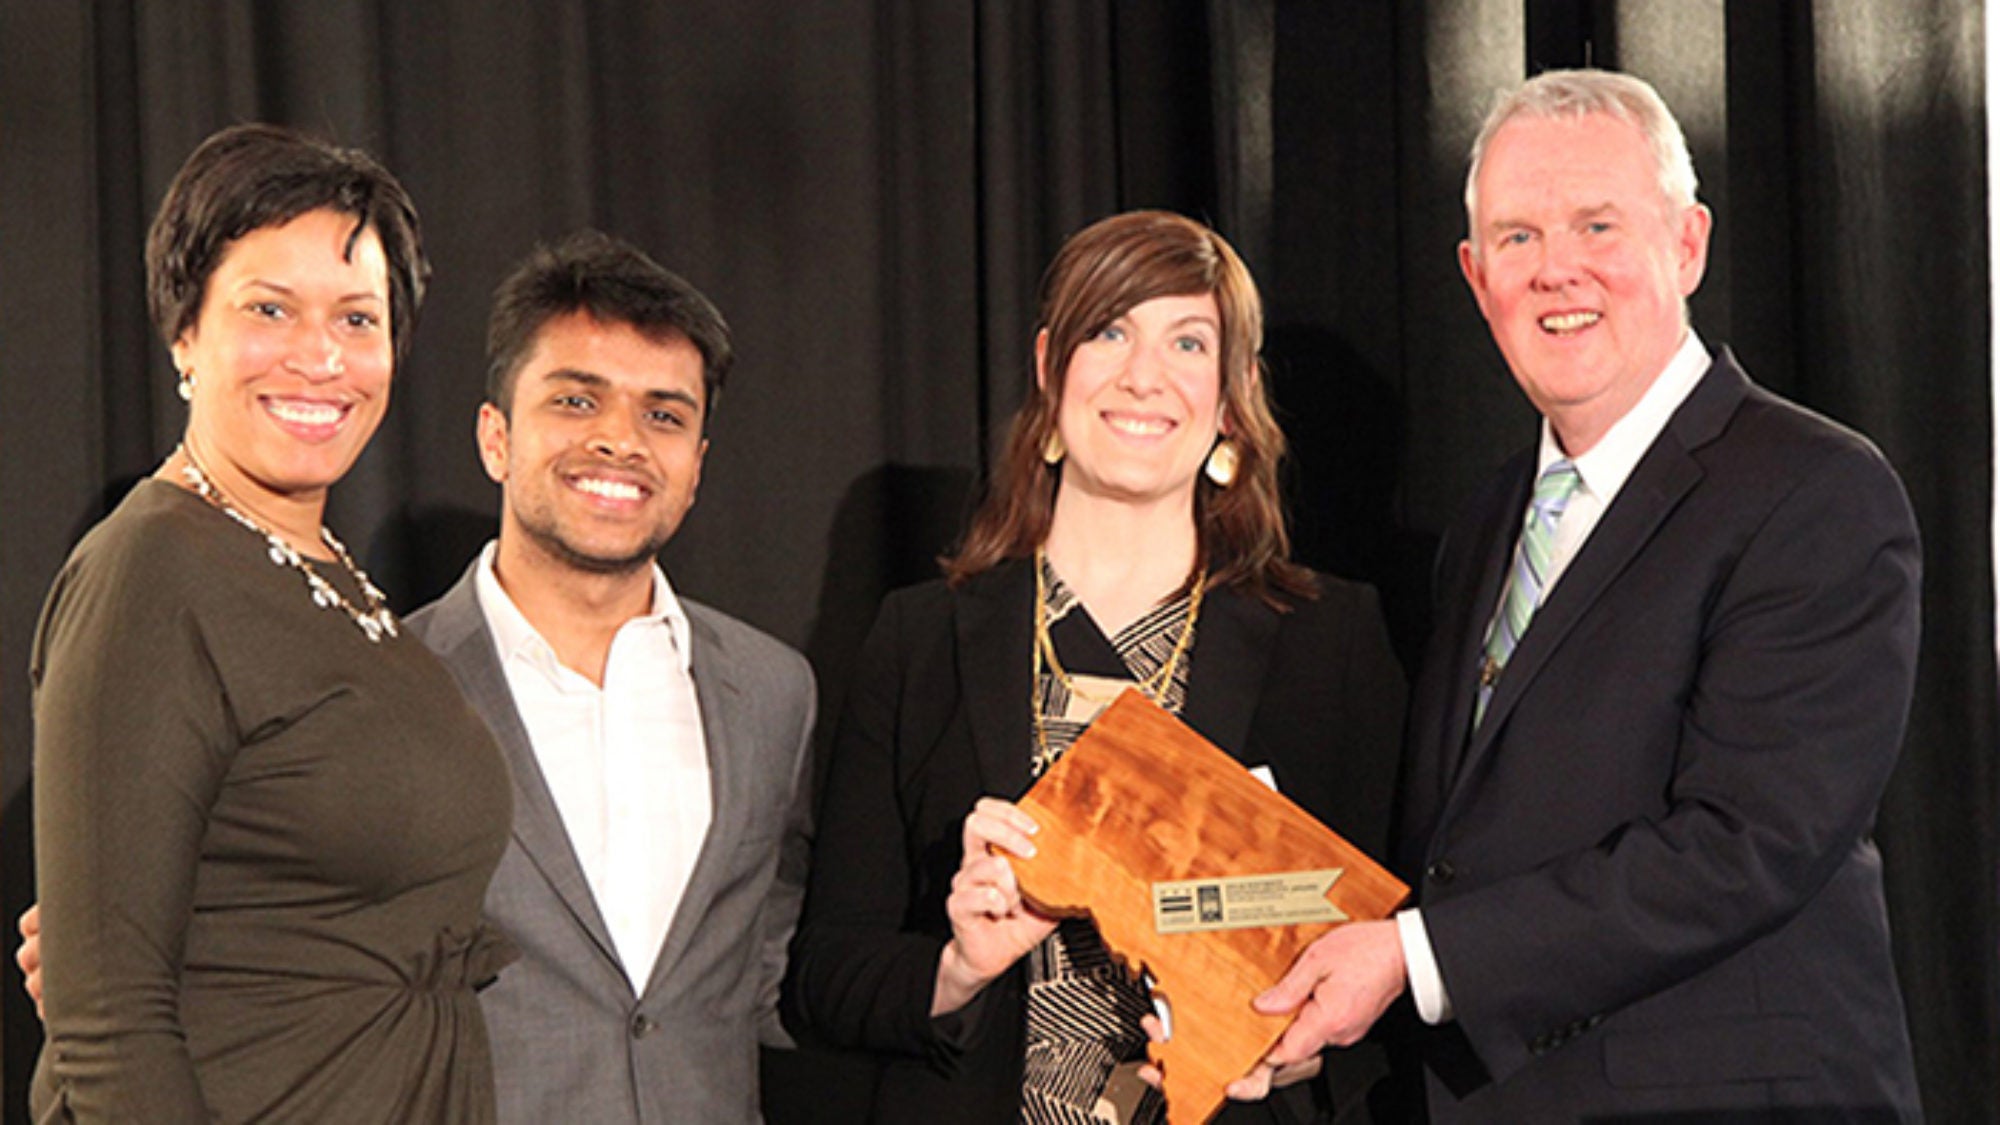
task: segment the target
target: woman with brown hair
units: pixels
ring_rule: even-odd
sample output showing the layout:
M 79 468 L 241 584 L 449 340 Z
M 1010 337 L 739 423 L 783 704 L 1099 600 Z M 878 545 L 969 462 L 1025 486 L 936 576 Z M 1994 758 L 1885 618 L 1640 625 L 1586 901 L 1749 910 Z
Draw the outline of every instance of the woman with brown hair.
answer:
M 890 595 L 869 638 L 834 746 L 807 901 L 786 989 L 789 1014 L 825 1041 L 875 1052 L 882 1062 L 874 1121 L 1159 1121 L 1159 1096 L 1130 1078 L 1144 1052 L 1148 996 L 1117 967 L 1088 921 L 1053 922 L 1023 905 L 1008 863 L 988 846 L 1029 855 L 1033 825 L 1012 803 L 1121 689 L 1135 686 L 1369 852 L 1384 852 L 1404 689 L 1372 591 L 1292 564 L 1276 475 L 1285 441 L 1271 414 L 1260 366 L 1262 308 L 1246 267 L 1218 234 L 1169 212 L 1135 212 L 1106 219 L 1069 238 L 1042 280 L 1034 387 L 1014 422 L 985 499 L 943 579 Z M 1342 1053 L 1321 1077 L 1263 1105 L 1231 1108 L 1251 1120 L 1301 1109 L 1309 1119 L 1359 1107 L 1375 1061 Z

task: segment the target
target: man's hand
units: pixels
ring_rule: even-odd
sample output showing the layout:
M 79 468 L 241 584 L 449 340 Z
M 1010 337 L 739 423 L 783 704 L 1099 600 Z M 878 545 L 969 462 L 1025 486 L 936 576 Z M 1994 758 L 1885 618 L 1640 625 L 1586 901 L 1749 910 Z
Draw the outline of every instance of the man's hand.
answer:
M 15 960 L 23 973 L 25 990 L 35 1002 L 38 1018 L 43 1016 L 43 1000 L 39 943 L 40 932 L 39 905 L 34 903 L 20 917 L 17 924 L 24 941 L 17 950 Z
M 1322 1056 L 1315 1054 L 1308 1059 L 1281 1067 L 1274 1067 L 1268 1061 L 1260 1062 L 1249 1075 L 1231 1082 L 1224 1091 L 1230 1099 L 1242 1101 L 1261 1101 L 1273 1090 L 1316 1077 L 1322 1069 Z M 1164 1025 L 1156 1015 L 1142 1016 L 1141 1024 L 1152 1043 L 1162 1043 L 1168 1040 Z M 1155 1064 L 1147 1062 L 1138 1069 L 1138 1077 L 1156 1089 L 1162 1088 L 1163 1074 Z
M 1347 1047 L 1359 1041 L 1407 986 L 1407 974 L 1396 924 L 1390 920 L 1339 925 L 1306 948 L 1278 984 L 1255 999 L 1252 1006 L 1266 1014 L 1295 1014 L 1294 1021 L 1267 1057 L 1264 1066 L 1281 1069 L 1314 1057 L 1326 1046 Z M 1248 1098 L 1263 1096 L 1256 1088 L 1262 1069 L 1231 1084 L 1229 1096 Z

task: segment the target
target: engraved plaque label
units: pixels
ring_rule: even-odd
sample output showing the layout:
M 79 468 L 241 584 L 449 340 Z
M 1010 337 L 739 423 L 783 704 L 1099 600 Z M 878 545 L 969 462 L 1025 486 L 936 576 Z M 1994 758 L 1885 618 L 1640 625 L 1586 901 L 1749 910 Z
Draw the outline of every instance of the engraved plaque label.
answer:
M 1155 930 L 1168 934 L 1317 922 L 1334 923 L 1350 920 L 1326 895 L 1345 870 L 1341 867 L 1273 874 L 1158 882 L 1152 884 Z

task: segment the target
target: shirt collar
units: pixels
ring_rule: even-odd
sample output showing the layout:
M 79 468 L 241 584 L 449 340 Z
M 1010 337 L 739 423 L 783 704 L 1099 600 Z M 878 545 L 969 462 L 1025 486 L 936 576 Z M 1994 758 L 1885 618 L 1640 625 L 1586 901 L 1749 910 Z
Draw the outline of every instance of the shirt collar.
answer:
M 1714 362 L 1697 333 L 1690 327 L 1680 348 L 1641 398 L 1588 452 L 1572 459 L 1584 489 L 1608 504 L 1677 411 Z M 1538 459 L 1538 475 L 1552 463 L 1566 458 L 1548 421 L 1543 418 Z
M 474 579 L 477 598 L 502 663 L 517 655 L 532 661 L 554 663 L 554 651 L 522 613 L 499 582 L 494 567 L 498 541 L 489 541 L 479 556 Z M 650 611 L 629 620 L 623 627 L 666 627 L 672 639 L 680 671 L 687 674 L 691 669 L 691 623 L 661 568 L 656 563 L 651 567 L 653 592 Z

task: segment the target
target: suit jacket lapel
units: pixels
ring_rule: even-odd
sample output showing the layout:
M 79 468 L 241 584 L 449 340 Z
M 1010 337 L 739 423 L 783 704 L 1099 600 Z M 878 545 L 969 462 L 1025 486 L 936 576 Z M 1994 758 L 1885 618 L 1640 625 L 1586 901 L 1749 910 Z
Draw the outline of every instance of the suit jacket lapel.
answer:
M 1034 595 L 1032 560 L 1010 561 L 965 584 L 954 594 L 960 679 L 982 792 L 1017 798 L 1032 782 L 1028 767 L 1034 730 L 1030 716 Z M 1279 624 L 1276 612 L 1258 601 L 1229 589 L 1208 595 L 1188 659 L 1202 671 L 1191 679 L 1183 719 L 1233 756 L 1243 759 L 1256 699 L 1271 653 L 1271 641 Z
M 661 986 L 676 960 L 685 952 L 722 880 L 745 821 L 749 800 L 745 771 L 751 767 L 733 747 L 733 740 L 744 727 L 742 712 L 745 700 L 732 676 L 733 667 L 711 626 L 692 614 L 689 618 L 691 641 L 691 671 L 694 678 L 711 791 L 711 811 L 709 827 L 647 984 L 647 993 Z
M 1181 718 L 1210 741 L 1248 767 L 1265 763 L 1251 759 L 1248 741 L 1250 727 L 1272 652 L 1279 621 L 1278 613 L 1260 600 L 1230 588 L 1208 592 L 1202 607 L 1191 652 L 1188 694 Z
M 514 784 L 513 840 L 605 955 L 616 960 L 608 932 L 569 839 L 516 706 L 477 598 L 471 569 L 437 604 L 427 640 L 455 674 L 469 700 L 491 728 L 507 760 Z
M 1034 599 L 1033 560 L 1011 560 L 965 583 L 953 593 L 960 684 L 981 792 L 1016 799 L 1027 790 L 1033 731 L 1030 713 Z
M 1502 479 L 1513 479 L 1487 511 L 1472 536 L 1474 556 L 1468 572 L 1469 596 L 1454 596 L 1451 588 L 1444 591 L 1455 600 L 1444 609 L 1447 625 L 1435 635 L 1451 638 L 1449 692 L 1444 702 L 1447 713 L 1442 729 L 1445 737 L 1438 782 L 1448 789 L 1460 775 L 1472 736 L 1471 728 L 1488 627 L 1497 609 L 1499 596 L 1514 553 L 1534 476 L 1534 457 L 1532 452 L 1513 459 L 1501 471 Z
M 1484 721 L 1472 737 L 1459 778 L 1471 774 L 1510 712 L 1533 684 L 1553 653 L 1704 475 L 1692 452 L 1718 435 L 1747 393 L 1748 380 L 1725 350 L 1652 444 L 1533 619 L 1498 681 Z

